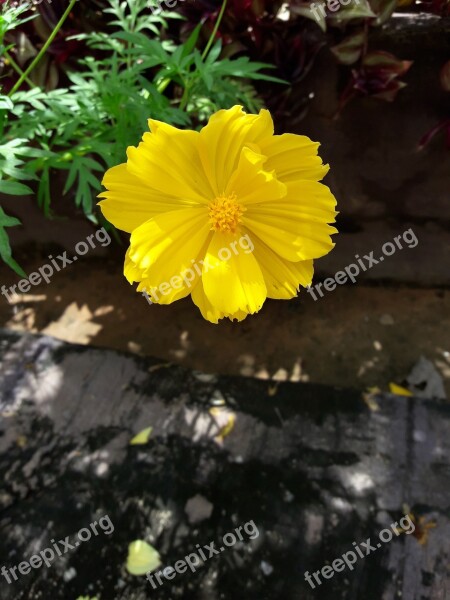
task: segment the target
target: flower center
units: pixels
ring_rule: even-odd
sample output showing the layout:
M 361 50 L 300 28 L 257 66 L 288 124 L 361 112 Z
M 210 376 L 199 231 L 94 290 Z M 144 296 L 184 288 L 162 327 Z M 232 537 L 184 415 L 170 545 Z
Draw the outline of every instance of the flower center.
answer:
M 235 233 L 237 227 L 240 222 L 243 214 L 246 209 L 236 201 L 237 197 L 235 193 L 228 196 L 223 195 L 219 196 L 213 201 L 209 203 L 209 217 L 211 225 L 211 230 L 223 232 L 230 232 Z

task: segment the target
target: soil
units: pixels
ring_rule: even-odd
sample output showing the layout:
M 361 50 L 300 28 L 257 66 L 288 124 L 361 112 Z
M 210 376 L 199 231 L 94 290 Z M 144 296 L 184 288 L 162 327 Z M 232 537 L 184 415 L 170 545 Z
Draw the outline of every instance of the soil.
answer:
M 450 291 L 437 288 L 419 288 L 375 282 L 341 286 L 316 301 L 304 291 L 296 301 L 267 301 L 260 313 L 239 324 L 228 322 L 213 325 L 205 321 L 189 297 L 168 307 L 151 305 L 126 282 L 121 270 L 122 250 L 111 245 L 105 258 L 85 258 L 54 275 L 50 284 L 40 284 L 10 304 L 1 296 L 0 325 L 13 330 L 45 333 L 66 341 L 132 352 L 144 356 L 153 356 L 200 371 L 222 374 L 236 374 L 265 379 L 315 382 L 362 389 L 375 385 L 386 391 L 389 382 L 401 383 L 422 354 L 431 360 L 444 379 L 448 395 L 450 390 Z M 50 248 L 23 251 L 16 256 L 29 274 L 47 262 Z M 16 274 L 2 268 L 1 283 L 9 286 L 17 282 Z

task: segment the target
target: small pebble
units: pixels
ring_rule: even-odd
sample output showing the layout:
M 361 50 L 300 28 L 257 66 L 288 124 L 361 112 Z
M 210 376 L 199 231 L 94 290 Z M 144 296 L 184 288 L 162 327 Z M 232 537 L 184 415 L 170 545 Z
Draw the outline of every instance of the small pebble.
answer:
M 212 382 L 216 380 L 216 375 L 212 374 L 209 374 L 197 371 L 193 371 L 193 376 L 198 380 L 205 383 Z
M 185 512 L 187 516 L 190 523 L 195 524 L 210 518 L 214 508 L 213 504 L 204 497 L 199 494 L 196 495 L 188 500 L 185 506 Z
M 421 443 L 425 442 L 426 440 L 426 435 L 423 431 L 415 430 L 413 433 L 413 437 L 414 441 Z
M 262 561 L 260 566 L 263 573 L 267 576 L 271 575 L 274 569 L 273 568 L 270 564 L 265 561 Z
M 393 317 L 389 314 L 383 314 L 380 318 L 379 322 L 383 325 L 394 325 L 394 321 Z
M 294 500 L 294 496 L 289 490 L 285 490 L 284 495 L 284 501 L 287 502 L 291 502 Z
M 64 581 L 67 582 L 71 581 L 72 579 L 76 577 L 77 573 L 77 571 L 72 567 L 69 568 L 69 569 L 64 572 L 63 577 Z

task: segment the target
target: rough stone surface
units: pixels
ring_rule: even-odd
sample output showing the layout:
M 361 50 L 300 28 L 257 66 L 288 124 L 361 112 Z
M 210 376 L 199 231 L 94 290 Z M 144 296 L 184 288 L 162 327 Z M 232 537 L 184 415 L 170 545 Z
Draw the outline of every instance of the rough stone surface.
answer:
M 0 334 L 0 478 L 0 563 L 10 568 L 68 535 L 73 542 L 74 534 L 107 513 L 115 527 L 109 536 L 102 532 L 62 556 L 48 568 L 44 566 L 8 585 L 2 576 L 0 583 L 1 600 L 74 600 L 81 595 L 97 596 L 102 600 L 178 599 L 345 600 L 431 600 L 448 598 L 450 549 L 449 491 L 450 478 L 450 406 L 445 403 L 385 395 L 363 400 L 359 392 L 310 384 L 267 382 L 241 378 L 207 375 L 110 351 L 70 345 L 47 337 L 21 335 L 3 330 Z M 130 541 L 144 538 L 160 552 L 164 565 L 171 565 L 196 549 L 196 544 L 221 546 L 223 535 L 253 520 L 261 534 L 251 542 L 247 538 L 207 561 L 201 569 L 181 575 L 154 590 L 144 577 L 131 577 L 123 568 Z M 376 547 L 380 530 L 402 518 L 407 504 L 417 517 L 437 523 L 426 538 L 422 528 L 385 543 L 349 568 L 312 589 L 304 580 L 304 571 L 315 572 L 369 538 Z M 210 517 L 190 526 L 185 510 L 188 501 L 199 495 L 214 506 Z M 147 445 L 129 446 L 132 436 L 150 425 L 154 429 Z

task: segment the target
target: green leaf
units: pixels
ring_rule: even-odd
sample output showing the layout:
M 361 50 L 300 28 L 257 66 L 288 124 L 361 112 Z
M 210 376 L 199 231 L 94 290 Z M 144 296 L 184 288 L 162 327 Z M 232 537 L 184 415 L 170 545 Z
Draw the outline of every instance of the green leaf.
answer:
M 0 206 L 0 256 L 5 263 L 20 276 L 26 278 L 26 274 L 16 261 L 12 257 L 12 253 L 8 235 L 5 230 L 6 227 L 16 226 L 22 223 L 16 218 L 6 215 Z
M 402 60 L 387 52 L 383 51 L 371 51 L 364 57 L 363 64 L 366 67 L 374 67 L 383 70 L 392 74 L 392 76 L 405 74 L 409 69 L 413 63 L 412 61 Z
M 64 196 L 71 189 L 76 179 L 79 166 L 76 158 L 75 157 L 70 166 L 69 172 L 67 177 L 63 191 Z
M 22 195 L 33 194 L 33 190 L 26 185 L 18 182 L 12 181 L 8 181 L 0 180 L 0 192 L 3 193 L 13 195 Z
M 105 171 L 105 168 L 97 161 L 87 156 L 83 156 L 82 160 L 86 166 L 95 171 Z
M 12 178 L 16 179 L 25 180 L 36 180 L 37 178 L 35 174 L 29 173 L 23 168 L 18 168 L 11 163 L 11 161 L 0 161 L 0 173 L 1 171 Z M 24 161 L 13 161 L 17 165 L 22 165 Z
M 215 64 L 210 67 L 212 73 L 216 75 L 235 77 L 241 78 L 260 79 L 286 84 L 287 82 L 278 78 L 263 74 L 258 72 L 264 68 L 274 68 L 273 66 L 265 63 L 255 62 L 250 62 L 249 57 L 240 57 L 234 60 L 225 59 L 215 63 Z
M 43 211 L 45 216 L 49 216 L 50 212 L 51 197 L 50 190 L 50 178 L 49 169 L 48 165 L 45 165 L 42 172 L 38 188 L 38 203 L 40 207 Z
M 361 56 L 365 38 L 365 31 L 360 31 L 346 38 L 339 44 L 331 48 L 331 51 L 341 64 L 349 65 L 355 63 Z
M 212 88 L 214 83 L 214 79 L 212 75 L 206 67 L 202 60 L 200 52 L 196 49 L 194 52 L 194 58 L 195 64 L 197 71 L 204 83 L 209 92 Z
M 289 8 L 293 14 L 299 15 L 314 21 L 321 28 L 324 33 L 327 28 L 325 16 L 316 3 L 314 11 L 312 3 L 303 3 L 299 5 L 293 5 Z
M 5 109 L 9 110 L 13 109 L 13 103 L 10 98 L 4 95 L 0 95 L 0 109 Z
M 203 23 L 199 23 L 194 29 L 186 42 L 182 45 L 183 51 L 183 57 L 190 55 L 193 51 L 197 43 L 201 29 L 202 29 Z
M 371 6 L 377 16 L 376 20 L 375 20 L 372 25 L 379 26 L 383 24 L 390 18 L 396 7 L 398 3 L 398 0 L 370 0 Z
M 206 58 L 205 63 L 207 65 L 214 63 L 219 57 L 222 50 L 222 41 L 219 39 L 212 47 L 208 54 Z

